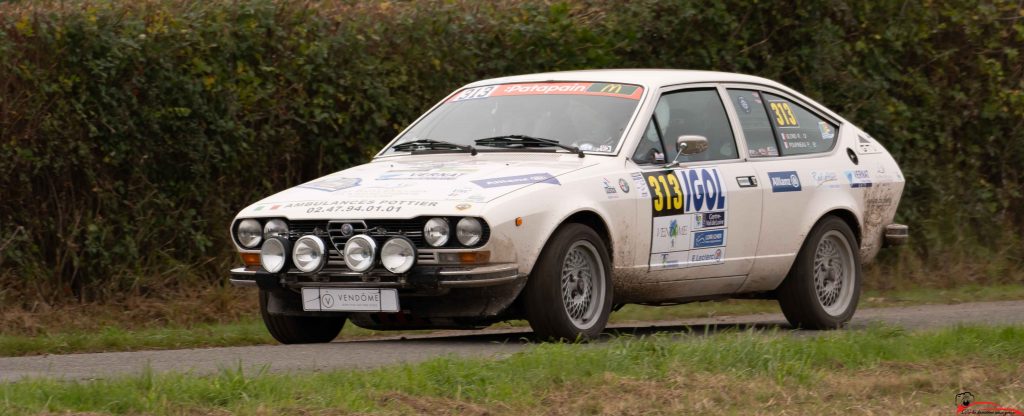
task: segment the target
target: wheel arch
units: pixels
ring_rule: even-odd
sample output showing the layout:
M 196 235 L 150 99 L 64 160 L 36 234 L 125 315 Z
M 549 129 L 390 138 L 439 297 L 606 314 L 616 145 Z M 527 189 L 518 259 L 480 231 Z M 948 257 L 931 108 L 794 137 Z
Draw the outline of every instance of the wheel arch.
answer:
M 845 222 L 851 229 L 855 237 L 858 248 L 863 240 L 861 227 L 859 218 L 850 210 L 846 208 L 835 208 L 821 215 L 815 222 L 808 231 L 808 233 L 826 218 L 830 216 L 837 217 Z
M 771 273 L 753 281 L 749 281 L 738 291 L 743 292 L 775 291 L 792 272 L 799 252 L 803 248 L 815 227 L 828 217 L 837 217 L 849 226 L 855 240 L 855 244 L 859 247 L 863 239 L 860 223 L 860 219 L 852 208 L 844 206 L 834 206 L 830 208 L 821 210 L 818 216 L 807 216 L 812 219 L 802 225 L 802 239 L 791 257 L 788 257 L 785 263 L 776 264 Z M 760 263 L 756 262 L 754 267 L 758 267 Z
M 585 225 L 592 229 L 602 238 L 610 260 L 614 261 L 613 241 L 610 234 L 610 230 L 605 220 L 597 212 L 587 209 L 583 209 L 573 213 L 561 221 L 555 229 L 556 230 L 566 224 L 575 223 Z M 554 232 L 547 238 L 550 239 Z
M 569 212 L 560 217 L 552 218 L 545 228 L 543 241 L 539 245 L 539 249 L 534 257 L 529 267 L 531 275 L 537 264 L 535 260 L 550 245 L 553 238 L 559 230 L 566 225 L 575 223 L 584 225 L 594 230 L 601 238 L 608 253 L 611 263 L 610 267 L 614 266 L 613 240 L 612 231 L 604 216 L 592 208 L 586 207 Z

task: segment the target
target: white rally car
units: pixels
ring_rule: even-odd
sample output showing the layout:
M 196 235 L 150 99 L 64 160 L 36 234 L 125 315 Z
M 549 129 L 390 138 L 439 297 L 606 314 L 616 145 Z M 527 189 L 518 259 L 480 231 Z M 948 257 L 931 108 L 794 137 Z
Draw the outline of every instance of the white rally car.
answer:
M 905 182 L 897 163 L 873 137 L 809 98 L 775 82 L 747 75 L 683 70 L 602 70 L 535 74 L 479 81 L 453 92 L 407 128 L 368 163 L 325 176 L 265 198 L 239 212 L 230 231 L 245 266 L 231 271 L 232 284 L 259 288 L 261 312 L 270 333 L 282 343 L 330 342 L 346 322 L 373 329 L 478 328 L 502 320 L 525 318 L 542 339 L 589 339 L 601 333 L 612 310 L 626 303 L 661 305 L 725 298 L 775 298 L 794 327 L 835 328 L 849 321 L 857 307 L 864 263 L 873 259 L 883 245 L 902 243 L 908 236 L 907 227 L 892 222 Z

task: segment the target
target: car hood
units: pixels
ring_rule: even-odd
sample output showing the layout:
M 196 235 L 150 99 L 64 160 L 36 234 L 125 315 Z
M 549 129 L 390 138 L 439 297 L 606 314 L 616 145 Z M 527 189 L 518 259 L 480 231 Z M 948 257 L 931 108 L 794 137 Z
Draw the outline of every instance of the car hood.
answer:
M 482 153 L 477 156 L 454 154 L 442 154 L 426 156 L 400 156 L 381 159 L 328 175 L 275 194 L 248 207 L 240 213 L 238 217 L 283 217 L 291 219 L 410 218 L 422 215 L 477 215 L 483 205 L 501 196 L 529 186 L 562 186 L 558 177 L 573 171 L 597 164 L 597 160 L 562 154 L 531 155 L 515 154 L 517 160 L 509 160 L 509 153 L 491 154 Z

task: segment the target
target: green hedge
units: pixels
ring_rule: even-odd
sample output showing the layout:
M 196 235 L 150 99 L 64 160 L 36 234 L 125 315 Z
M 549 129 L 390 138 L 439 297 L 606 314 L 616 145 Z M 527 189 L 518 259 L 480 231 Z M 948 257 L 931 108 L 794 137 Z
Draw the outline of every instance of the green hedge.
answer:
M 903 166 L 909 182 L 899 219 L 913 225 L 915 245 L 898 258 L 890 255 L 884 263 L 910 277 L 905 268 L 966 262 L 965 272 L 981 277 L 1019 270 L 1022 260 L 1024 129 L 1024 15 L 1017 1 L 894 2 L 890 1 L 703 2 L 699 1 L 549 1 L 368 3 L 249 0 L 188 1 L 152 0 L 139 2 L 75 1 L 0 4 L 0 304 L 103 299 L 225 279 L 225 268 L 236 261 L 227 234 L 228 221 L 239 208 L 271 192 L 366 160 L 401 127 L 457 86 L 483 77 L 578 68 L 651 67 L 706 69 L 757 74 L 783 82 L 815 98 L 857 123 L 889 148 Z

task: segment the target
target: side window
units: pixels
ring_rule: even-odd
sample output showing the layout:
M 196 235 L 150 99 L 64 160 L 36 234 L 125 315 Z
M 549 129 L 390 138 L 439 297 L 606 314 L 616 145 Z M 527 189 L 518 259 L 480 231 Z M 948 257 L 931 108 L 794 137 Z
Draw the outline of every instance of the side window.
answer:
M 633 160 L 638 164 L 642 164 L 665 163 L 664 150 L 656 126 L 655 120 L 653 118 L 648 125 L 633 156 Z
M 760 93 L 756 91 L 746 90 L 737 90 L 729 89 L 728 93 L 739 119 L 744 134 L 748 149 L 748 157 L 753 158 L 779 156 L 779 154 L 771 124 Z
M 836 140 L 837 126 L 829 121 L 822 119 L 811 112 L 787 99 L 766 93 L 762 93 L 769 111 L 769 117 L 777 132 L 782 155 L 794 155 L 826 152 L 832 149 Z
M 713 89 L 689 90 L 670 93 L 661 97 L 656 112 L 656 116 L 666 148 L 665 156 L 666 160 L 672 160 L 678 152 L 676 141 L 680 135 L 697 135 L 707 137 L 710 149 L 702 153 L 688 156 L 680 156 L 678 160 L 682 162 L 734 159 L 738 157 L 736 144 L 727 115 L 717 90 Z

